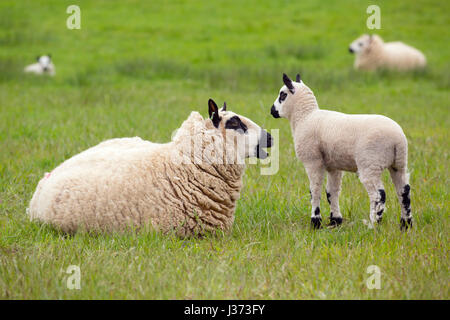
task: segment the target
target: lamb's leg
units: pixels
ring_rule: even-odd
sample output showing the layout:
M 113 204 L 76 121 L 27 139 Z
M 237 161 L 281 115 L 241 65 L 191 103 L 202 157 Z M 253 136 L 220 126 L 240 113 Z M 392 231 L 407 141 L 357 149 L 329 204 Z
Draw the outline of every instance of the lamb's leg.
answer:
M 401 229 L 408 229 L 408 227 L 412 227 L 412 215 L 410 205 L 410 186 L 408 182 L 408 175 L 405 168 L 401 170 L 397 169 L 389 168 L 390 174 L 393 182 L 395 186 L 396 192 L 400 203 L 401 209 Z
M 340 212 L 339 203 L 339 196 L 341 189 L 342 175 L 342 171 L 336 170 L 328 172 L 328 177 L 327 182 L 326 193 L 328 202 L 330 205 L 330 221 L 329 225 L 340 225 L 342 222 L 342 216 Z
M 369 168 L 361 170 L 358 170 L 360 180 L 365 187 L 368 193 L 370 200 L 370 220 L 372 225 L 382 220 L 382 216 L 385 208 L 386 194 L 381 180 L 381 176 L 383 169 L 380 167 L 373 168 Z
M 321 163 L 313 163 L 315 164 L 305 165 L 305 167 L 309 180 L 310 184 L 311 202 L 312 207 L 311 214 L 311 225 L 317 229 L 321 227 L 321 222 L 322 220 L 320 212 L 320 198 L 321 192 L 325 171 L 325 169 Z

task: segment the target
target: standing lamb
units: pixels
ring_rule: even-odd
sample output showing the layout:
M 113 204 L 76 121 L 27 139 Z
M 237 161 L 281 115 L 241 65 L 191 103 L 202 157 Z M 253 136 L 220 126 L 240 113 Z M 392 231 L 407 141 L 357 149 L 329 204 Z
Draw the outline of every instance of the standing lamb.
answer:
M 141 228 L 147 226 L 165 233 L 173 231 L 181 237 L 199 235 L 216 230 L 228 231 L 233 223 L 236 202 L 240 195 L 243 174 L 245 169 L 245 158 L 251 157 L 266 158 L 268 154 L 260 148 L 272 146 L 272 138 L 268 133 L 249 119 L 226 110 L 226 104 L 220 111 L 213 100 L 209 100 L 209 111 L 210 119 L 205 119 L 197 112 L 193 112 L 178 130 L 170 143 L 160 144 L 145 141 L 138 137 L 107 140 L 67 160 L 41 179 L 30 203 L 29 213 L 32 220 L 36 219 L 53 225 L 65 232 L 72 233 L 80 229 L 91 231 L 122 231 L 130 228 Z
M 355 69 L 374 71 L 372 70 L 385 69 L 391 70 L 404 71 L 424 68 L 426 65 L 426 59 L 423 53 L 416 49 L 401 42 L 392 42 L 384 43 L 382 39 L 377 35 L 370 35 L 365 34 L 350 44 L 349 52 L 355 54 L 356 56 L 354 64 Z
M 33 64 L 29 65 L 24 68 L 24 72 L 27 73 L 33 73 L 39 75 L 48 74 L 46 75 L 54 76 L 55 74 L 55 67 L 53 63 L 52 64 L 51 56 L 49 53 L 48 55 L 40 56 L 37 57 L 37 62 Z
M 357 172 L 369 195 L 370 201 L 370 217 L 371 225 L 381 220 L 385 206 L 386 194 L 381 179 L 381 175 L 384 169 L 388 168 L 394 184 L 401 206 L 401 228 L 406 229 L 413 224 L 410 206 L 410 186 L 408 182 L 409 177 L 407 171 L 407 140 L 400 126 L 392 120 L 384 116 L 378 115 L 349 115 L 333 111 L 321 110 L 312 91 L 301 81 L 298 74 L 295 83 L 283 73 L 284 85 L 270 110 L 274 118 L 287 118 L 290 122 L 292 132 L 294 139 L 296 155 L 303 163 L 310 182 L 311 202 L 312 206 L 311 223 L 316 228 L 321 227 L 320 196 L 325 170 L 328 174 L 326 190 L 327 198 L 331 208 L 330 225 L 338 225 L 342 223 L 342 217 L 339 207 L 339 195 L 341 188 L 342 171 Z

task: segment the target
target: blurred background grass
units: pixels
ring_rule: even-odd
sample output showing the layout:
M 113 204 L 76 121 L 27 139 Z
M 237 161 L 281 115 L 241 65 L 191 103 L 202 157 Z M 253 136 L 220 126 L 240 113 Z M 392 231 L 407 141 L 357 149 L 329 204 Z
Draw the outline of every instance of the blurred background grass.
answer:
M 427 56 L 429 67 L 424 71 L 399 74 L 390 72 L 360 73 L 353 70 L 353 56 L 348 53 L 349 42 L 366 32 L 366 7 L 374 2 L 358 1 L 76 1 L 81 9 L 81 30 L 66 29 L 66 9 L 73 1 L 1 1 L 0 9 L 0 298 L 289 298 L 434 298 L 449 299 L 448 242 L 448 149 L 450 63 L 448 1 L 376 1 L 381 9 L 381 30 L 376 31 L 387 41 L 401 40 L 420 49 Z M 207 115 L 207 100 L 211 97 L 219 103 L 225 100 L 231 110 L 247 116 L 268 129 L 280 129 L 280 171 L 275 176 L 260 176 L 259 166 L 249 164 L 232 234 L 219 237 L 186 241 L 154 234 L 88 236 L 84 234 L 68 237 L 28 221 L 25 210 L 40 177 L 67 158 L 108 138 L 137 135 L 156 142 L 166 142 L 193 109 Z M 286 71 L 292 78 L 299 71 L 305 83 L 313 89 L 321 107 L 349 113 L 379 113 L 391 117 L 403 127 L 410 143 L 409 164 L 413 194 L 412 205 L 416 220 L 415 229 L 406 235 L 398 232 L 400 211 L 391 182 L 384 176 L 388 199 L 383 226 L 375 231 L 367 229 L 360 220 L 368 218 L 369 205 L 366 193 L 355 175 L 345 174 L 340 204 L 346 222 L 340 229 L 314 232 L 309 229 L 309 205 L 308 182 L 302 166 L 295 157 L 289 123 L 270 117 L 270 108 L 282 84 L 281 73 Z M 36 55 L 52 53 L 57 75 L 53 79 L 22 74 L 23 66 L 35 61 Z M 82 272 L 82 291 L 71 291 L 66 288 L 63 270 L 70 264 L 79 264 Z M 365 284 L 367 265 L 379 265 L 382 271 L 382 290 L 368 290 Z M 321 207 L 325 217 L 330 212 L 324 199 Z

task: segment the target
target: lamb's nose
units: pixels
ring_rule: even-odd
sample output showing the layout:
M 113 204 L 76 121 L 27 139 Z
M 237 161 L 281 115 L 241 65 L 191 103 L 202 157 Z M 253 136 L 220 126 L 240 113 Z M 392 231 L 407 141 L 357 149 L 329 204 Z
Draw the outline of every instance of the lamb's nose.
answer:
M 274 104 L 271 108 L 271 115 L 275 118 L 280 118 L 278 111 L 276 110 Z
M 354 53 L 354 50 L 350 47 L 349 46 L 349 51 L 350 53 Z

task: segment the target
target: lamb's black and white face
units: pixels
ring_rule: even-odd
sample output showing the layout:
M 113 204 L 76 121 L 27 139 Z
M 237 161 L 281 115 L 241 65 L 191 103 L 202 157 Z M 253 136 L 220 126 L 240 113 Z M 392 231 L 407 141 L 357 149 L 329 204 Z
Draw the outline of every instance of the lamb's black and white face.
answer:
M 303 84 L 298 73 L 296 77 L 296 81 L 292 81 L 286 74 L 283 74 L 283 81 L 285 85 L 281 88 L 278 96 L 271 108 L 271 113 L 274 118 L 287 118 L 286 110 L 285 106 L 288 104 L 290 99 L 295 93 Z
M 368 48 L 370 44 L 372 37 L 366 34 L 363 35 L 351 43 L 349 47 L 349 52 L 351 53 L 358 54 L 362 52 Z
M 268 132 L 246 117 L 239 115 L 231 111 L 226 110 L 226 104 L 219 110 L 215 102 L 211 98 L 208 103 L 209 111 L 209 116 L 215 128 L 221 131 L 225 134 L 228 140 L 236 140 L 237 142 L 236 146 L 238 150 L 238 155 L 242 158 L 256 157 L 262 159 L 267 158 L 268 154 L 263 148 L 269 148 L 274 144 L 271 136 Z
M 44 71 L 45 71 L 49 70 L 51 63 L 51 55 L 43 55 L 45 56 L 41 56 L 37 57 L 37 60 L 39 64 L 40 64 Z

